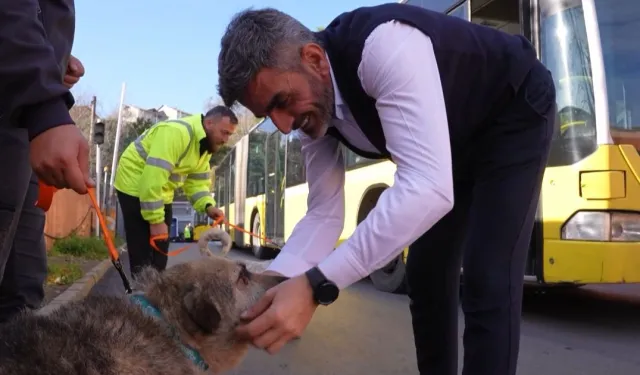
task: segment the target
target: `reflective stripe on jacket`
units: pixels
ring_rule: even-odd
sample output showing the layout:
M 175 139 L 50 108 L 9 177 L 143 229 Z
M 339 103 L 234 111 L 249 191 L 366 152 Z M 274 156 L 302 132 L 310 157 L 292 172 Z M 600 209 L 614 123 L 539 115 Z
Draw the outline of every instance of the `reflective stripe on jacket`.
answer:
M 215 206 L 215 201 L 211 196 L 210 161 L 212 154 L 208 152 L 200 153 L 200 140 L 206 137 L 202 122 L 202 118 L 200 114 L 178 119 L 159 122 L 148 129 L 126 148 L 118 162 L 114 187 L 122 192 L 140 198 L 142 217 L 152 224 L 164 222 L 164 205 L 173 202 L 175 189 L 182 187 L 194 208 L 197 212 L 204 212 L 208 202 Z

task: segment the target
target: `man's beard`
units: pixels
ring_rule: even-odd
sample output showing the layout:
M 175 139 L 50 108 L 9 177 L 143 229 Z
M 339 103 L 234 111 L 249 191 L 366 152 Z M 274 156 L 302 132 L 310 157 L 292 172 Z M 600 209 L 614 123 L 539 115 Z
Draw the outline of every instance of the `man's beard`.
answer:
M 313 134 L 307 134 L 314 139 L 324 136 L 326 133 L 334 112 L 334 102 L 335 104 L 333 88 L 332 84 L 325 85 L 319 80 L 309 75 L 309 85 L 312 91 L 312 95 L 318 99 L 314 104 L 317 110 L 317 119 L 320 123 L 313 130 Z

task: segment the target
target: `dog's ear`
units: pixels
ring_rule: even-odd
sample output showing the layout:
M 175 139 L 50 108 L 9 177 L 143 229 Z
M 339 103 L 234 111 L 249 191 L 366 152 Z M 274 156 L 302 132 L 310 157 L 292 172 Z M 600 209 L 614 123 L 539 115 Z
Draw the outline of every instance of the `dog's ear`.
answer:
M 198 332 L 209 334 L 215 333 L 221 321 L 221 315 L 217 308 L 202 289 L 194 286 L 190 286 L 188 291 L 184 294 L 183 301 L 183 308 L 189 320 L 193 323 L 184 328 L 191 334 Z

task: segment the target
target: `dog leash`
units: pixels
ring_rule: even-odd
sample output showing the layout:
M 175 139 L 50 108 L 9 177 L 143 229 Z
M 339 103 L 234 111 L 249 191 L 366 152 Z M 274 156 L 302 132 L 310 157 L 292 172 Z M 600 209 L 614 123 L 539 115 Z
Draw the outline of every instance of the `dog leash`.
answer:
M 150 236 L 150 246 L 156 251 L 166 256 L 175 256 L 183 252 L 191 247 L 193 245 L 188 245 L 184 246 L 172 251 L 165 252 L 159 248 L 157 242 L 165 242 L 169 240 L 168 234 L 160 234 L 162 235 Z M 210 227 L 215 227 L 223 223 L 235 229 L 245 233 L 249 235 L 263 240 L 268 243 L 275 244 L 273 241 L 266 237 L 244 229 L 239 226 L 233 224 L 228 221 L 223 217 L 218 217 Z
M 107 247 L 112 263 L 118 272 L 121 278 L 127 294 L 131 294 L 133 292 L 129 281 L 124 271 L 120 257 L 111 237 L 108 234 L 109 232 L 103 215 L 98 204 L 95 193 L 95 188 L 88 187 L 88 194 L 91 200 L 92 205 L 97 214 L 100 227 L 103 234 L 103 239 Z M 38 198 L 35 205 L 47 212 L 51 206 L 54 194 L 59 190 L 55 187 L 45 184 L 40 181 Z M 173 251 L 167 252 L 162 251 L 157 245 L 156 241 L 168 241 L 168 234 L 150 236 L 150 244 L 153 249 L 162 254 L 168 256 L 175 256 L 183 252 L 191 247 L 191 245 L 187 245 Z M 227 221 L 224 217 L 218 217 L 210 227 L 214 227 L 223 223 L 249 235 L 263 240 L 269 243 L 276 244 L 268 238 L 244 229 Z
M 121 278 L 127 294 L 131 294 L 132 290 L 130 283 L 123 269 L 119 254 L 109 233 L 106 222 L 97 202 L 94 187 L 88 187 L 88 194 L 91 200 L 92 205 L 97 214 L 99 223 L 103 234 L 103 239 L 107 247 L 112 263 L 118 272 Z M 39 194 L 36 202 L 36 206 L 41 208 L 46 212 L 50 208 L 54 194 L 59 190 L 56 188 L 39 181 Z

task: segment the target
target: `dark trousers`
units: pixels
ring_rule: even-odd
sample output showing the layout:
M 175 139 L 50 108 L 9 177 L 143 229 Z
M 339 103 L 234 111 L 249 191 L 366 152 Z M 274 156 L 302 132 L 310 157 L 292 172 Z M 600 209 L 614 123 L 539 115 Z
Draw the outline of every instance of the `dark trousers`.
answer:
M 26 129 L 0 129 L 0 175 L 3 176 L 0 186 L 0 323 L 7 321 L 23 310 L 39 308 L 44 298 L 44 283 L 47 272 L 46 252 L 43 235 L 45 220 L 44 211 L 34 206 L 38 197 L 38 179 L 32 172 L 29 161 L 29 146 Z
M 515 375 L 519 346 L 523 280 L 526 258 L 534 223 L 544 169 L 547 161 L 556 112 L 555 89 L 550 73 L 540 64 L 536 64 L 521 87 L 483 129 L 483 134 L 473 141 L 463 173 L 454 173 L 454 209 L 410 246 L 407 264 L 407 276 L 412 318 L 419 372 L 423 375 L 456 375 L 458 362 L 458 311 L 461 264 L 463 269 L 462 308 L 465 320 L 463 339 L 464 353 L 463 375 Z
M 164 252 L 164 255 L 152 248 L 150 244 L 150 224 L 142 216 L 139 198 L 117 191 L 118 200 L 122 211 L 124 223 L 124 227 L 126 234 L 127 250 L 129 254 L 129 262 L 130 270 L 133 280 L 142 267 L 150 265 L 161 271 L 165 271 L 168 260 L 166 254 L 169 248 L 169 241 L 157 242 L 158 248 Z M 170 229 L 172 219 L 172 205 L 165 205 L 165 222 Z

